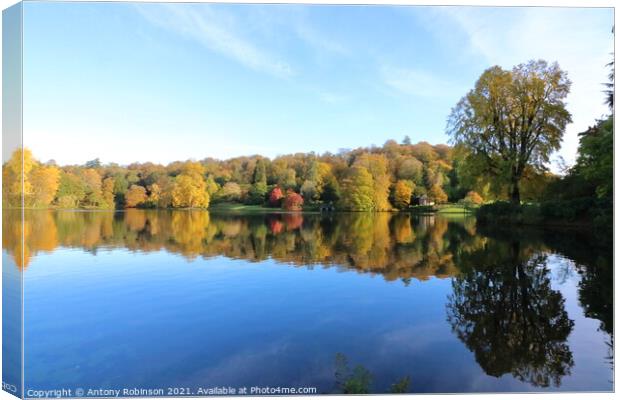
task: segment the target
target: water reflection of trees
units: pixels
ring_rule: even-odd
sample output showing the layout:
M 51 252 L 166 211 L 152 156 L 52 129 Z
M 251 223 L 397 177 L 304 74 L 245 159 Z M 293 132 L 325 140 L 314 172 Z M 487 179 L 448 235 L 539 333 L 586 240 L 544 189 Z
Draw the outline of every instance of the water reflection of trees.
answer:
M 600 320 L 600 329 L 613 336 L 613 242 L 611 237 L 594 237 L 586 232 L 578 231 L 571 235 L 559 235 L 554 232 L 544 232 L 542 240 L 575 262 L 575 267 L 581 278 L 578 285 L 579 300 L 584 309 L 584 316 Z
M 531 246 L 525 246 L 518 242 L 491 241 L 482 254 L 475 252 L 463 256 L 460 262 L 464 269 L 463 273 L 453 280 L 453 293 L 447 302 L 448 320 L 456 334 L 475 355 L 477 361 L 487 374 L 498 377 L 510 373 L 517 379 L 539 386 L 559 385 L 562 377 L 570 373 L 574 361 L 566 340 L 573 327 L 573 321 L 568 318 L 561 293 L 551 288 L 546 254 Z
M 124 212 L 25 211 L 24 224 L 20 224 L 21 213 L 17 210 L 3 210 L 3 247 L 21 268 L 26 268 L 37 253 L 50 252 L 59 247 L 79 248 L 95 253 L 102 248 L 121 248 L 137 252 L 165 251 L 181 255 L 189 260 L 222 256 L 254 262 L 270 259 L 288 265 L 311 268 L 323 266 L 355 270 L 361 273 L 381 274 L 387 281 L 453 277 L 453 292 L 447 304 L 448 319 L 455 333 L 472 352 L 485 372 L 493 376 L 508 374 L 536 386 L 560 385 L 561 378 L 569 373 L 574 361 L 566 340 L 574 325 L 565 312 L 563 295 L 552 288 L 547 256 L 555 251 L 573 260 L 581 277 L 578 287 L 579 300 L 587 317 L 598 319 L 602 330 L 609 334 L 610 350 L 613 342 L 613 277 L 612 249 L 594 242 L 586 235 L 539 231 L 492 231 L 477 229 L 474 219 L 415 216 L 403 213 L 269 214 L 239 215 L 210 213 L 203 211 L 174 211 L 128 210 Z M 24 239 L 24 252 L 20 251 L 22 235 Z
M 17 265 L 26 269 L 32 255 L 42 251 L 51 251 L 58 247 L 78 247 L 95 253 L 99 248 L 125 248 L 130 250 L 147 252 L 163 250 L 182 255 L 188 259 L 222 256 L 254 262 L 269 259 L 295 266 L 335 266 L 353 269 L 363 273 L 380 274 L 388 280 L 402 279 L 406 282 L 413 278 L 424 280 L 432 276 L 449 277 L 458 272 L 454 262 L 454 252 L 481 247 L 486 240 L 476 233 L 474 220 L 464 218 L 453 221 L 431 216 L 415 216 L 407 214 L 373 213 L 303 214 L 299 213 L 239 215 L 209 213 L 204 211 L 172 211 L 128 210 L 124 212 L 26 211 L 24 225 L 25 252 L 19 251 L 20 236 L 19 211 L 6 210 L 4 216 L 3 247 L 15 257 Z

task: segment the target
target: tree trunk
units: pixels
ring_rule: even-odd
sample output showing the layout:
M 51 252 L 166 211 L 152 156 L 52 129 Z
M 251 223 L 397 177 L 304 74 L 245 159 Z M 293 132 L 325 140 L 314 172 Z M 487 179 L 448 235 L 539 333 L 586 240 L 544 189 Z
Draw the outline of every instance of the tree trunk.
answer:
M 520 199 L 519 180 L 517 179 L 513 179 L 512 181 L 510 198 L 512 203 L 515 204 L 519 205 L 520 203 Z

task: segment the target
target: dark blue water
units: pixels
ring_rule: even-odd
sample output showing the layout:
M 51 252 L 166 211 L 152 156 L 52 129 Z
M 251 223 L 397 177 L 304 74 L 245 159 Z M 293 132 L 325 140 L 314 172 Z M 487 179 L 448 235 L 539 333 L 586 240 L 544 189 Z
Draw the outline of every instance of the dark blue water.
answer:
M 336 354 L 344 354 L 351 368 L 359 364 L 371 375 L 370 392 L 388 392 L 392 384 L 409 376 L 408 392 L 461 392 L 569 390 L 613 390 L 612 378 L 610 316 L 604 313 L 611 303 L 599 289 L 611 286 L 600 269 L 608 267 L 605 261 L 586 265 L 529 236 L 528 242 L 487 236 L 475 230 L 475 221 L 409 218 L 405 224 L 395 217 L 372 219 L 370 240 L 334 230 L 364 222 L 308 215 L 292 222 L 281 216 L 217 216 L 192 218 L 191 235 L 181 238 L 184 229 L 175 232 L 170 214 L 112 215 L 91 219 L 83 213 L 67 222 L 67 215 L 45 217 L 56 243 L 32 237 L 32 243 L 45 243 L 43 251 L 31 246 L 32 254 L 24 268 L 25 368 L 26 391 L 65 388 L 188 388 L 193 395 L 198 387 L 230 386 L 315 387 L 319 393 L 341 392 L 336 377 Z M 507 316 L 507 304 L 517 304 Z M 274 227 L 274 217 L 283 227 Z

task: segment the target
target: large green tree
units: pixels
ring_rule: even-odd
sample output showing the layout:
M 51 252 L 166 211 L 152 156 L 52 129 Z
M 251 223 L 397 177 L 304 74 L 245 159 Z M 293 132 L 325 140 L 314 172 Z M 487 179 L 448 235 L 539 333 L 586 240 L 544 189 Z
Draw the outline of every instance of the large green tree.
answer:
M 538 60 L 515 66 L 511 71 L 505 70 L 498 66 L 491 67 L 481 75 L 473 89 L 467 93 L 452 110 L 448 120 L 447 130 L 454 144 L 461 144 L 470 150 L 470 160 L 482 160 L 486 173 L 498 177 L 509 186 L 510 200 L 515 203 L 520 203 L 519 185 L 528 165 L 538 171 L 543 171 L 551 153 L 559 149 L 564 131 L 571 118 L 564 101 L 569 92 L 571 83 L 566 74 L 556 63 L 549 65 L 546 61 Z
M 613 196 L 613 117 L 610 117 L 604 120 L 600 121 L 593 127 L 580 134 L 580 141 L 577 161 L 572 172 L 583 177 L 585 181 L 594 186 L 596 195 L 600 198 L 609 197 Z

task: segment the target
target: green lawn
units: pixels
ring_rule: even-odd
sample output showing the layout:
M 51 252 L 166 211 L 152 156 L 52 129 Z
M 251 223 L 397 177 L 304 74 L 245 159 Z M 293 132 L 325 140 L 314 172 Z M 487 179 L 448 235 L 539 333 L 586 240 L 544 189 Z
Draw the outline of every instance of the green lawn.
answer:
M 278 208 L 273 208 L 265 207 L 261 205 L 248 205 L 237 203 L 218 203 L 214 204 L 211 204 L 209 208 L 210 211 L 227 211 L 250 212 L 271 212 L 281 210 Z
M 464 205 L 458 204 L 445 204 L 443 205 L 436 206 L 438 207 L 438 213 L 445 214 L 456 214 L 473 213 L 475 209 L 466 207 Z

